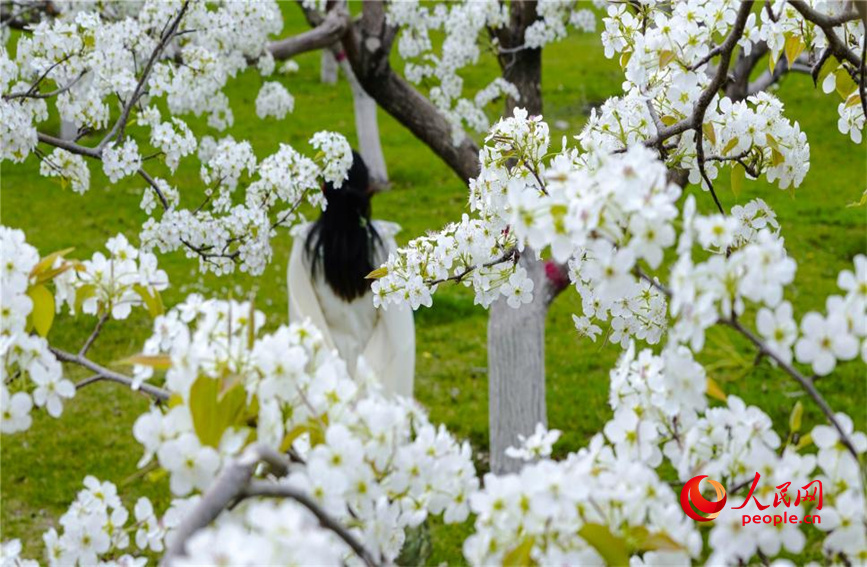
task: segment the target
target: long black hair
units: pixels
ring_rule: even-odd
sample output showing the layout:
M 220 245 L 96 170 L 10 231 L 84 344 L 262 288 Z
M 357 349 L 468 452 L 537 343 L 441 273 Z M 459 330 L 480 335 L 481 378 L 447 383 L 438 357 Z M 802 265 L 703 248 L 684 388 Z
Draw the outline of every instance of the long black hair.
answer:
M 338 296 L 347 301 L 351 301 L 366 294 L 371 282 L 365 278 L 375 268 L 374 264 L 377 247 L 381 245 L 381 239 L 370 220 L 371 213 L 368 169 L 359 154 L 353 150 L 353 162 L 348 174 L 341 187 L 335 188 L 332 183 L 324 183 L 323 190 L 328 206 L 313 225 L 306 238 L 305 249 L 314 277 L 322 268 L 326 282 Z

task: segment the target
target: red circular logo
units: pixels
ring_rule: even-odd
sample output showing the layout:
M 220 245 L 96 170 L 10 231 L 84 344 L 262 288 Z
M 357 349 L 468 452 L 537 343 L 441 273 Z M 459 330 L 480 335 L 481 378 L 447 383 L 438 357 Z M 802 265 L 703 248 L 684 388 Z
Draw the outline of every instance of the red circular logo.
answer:
M 707 477 L 707 475 L 702 475 L 691 478 L 683 487 L 680 497 L 681 505 L 685 513 L 691 518 L 700 522 L 706 522 L 711 521 L 716 518 L 724 507 L 727 497 L 725 488 L 719 483 Z M 704 498 L 701 493 L 699 487 L 701 481 L 706 478 L 716 492 L 716 501 L 711 502 Z M 704 516 L 699 515 L 696 510 L 704 514 Z

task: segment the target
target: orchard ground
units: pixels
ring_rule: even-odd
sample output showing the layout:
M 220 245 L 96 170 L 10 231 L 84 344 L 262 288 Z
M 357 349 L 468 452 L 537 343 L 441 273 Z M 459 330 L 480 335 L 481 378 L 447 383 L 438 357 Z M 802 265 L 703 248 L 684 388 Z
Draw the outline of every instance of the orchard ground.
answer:
M 116 483 L 128 507 L 142 494 L 168 505 L 167 480 L 135 469 L 142 450 L 131 434 L 132 423 L 148 407 L 148 400 L 115 384 L 99 383 L 81 391 L 66 405 L 60 421 L 36 411 L 33 427 L 26 433 L 2 437 L 2 539 L 22 538 L 28 557 L 42 552 L 41 533 L 65 511 L 88 474 Z M 836 276 L 858 253 L 867 253 L 867 207 L 846 207 L 860 198 L 867 182 L 865 145 L 856 146 L 836 131 L 838 95 L 824 95 L 805 74 L 785 77 L 779 90 L 788 117 L 799 122 L 811 145 L 811 171 L 793 196 L 762 182 L 746 182 L 739 197 L 730 192 L 726 174 L 715 184 L 726 208 L 761 196 L 777 213 L 789 252 L 799 264 L 796 280 L 788 295 L 799 319 L 808 310 L 823 310 L 826 296 L 837 292 Z M 462 287 L 440 287 L 432 308 L 416 312 L 417 342 L 416 394 L 435 422 L 442 422 L 459 437 L 468 438 L 480 456 L 479 470 L 485 472 L 488 428 L 486 358 L 487 311 L 473 305 L 473 295 Z M 91 190 L 83 197 L 38 174 L 38 162 L 33 156 L 24 165 L 2 165 L 2 224 L 24 230 L 28 240 L 44 254 L 75 245 L 74 258 L 86 258 L 102 247 L 107 238 L 121 231 L 134 241 L 145 216 L 138 206 L 146 185 L 137 177 L 110 187 L 98 164 L 91 162 Z M 549 426 L 564 431 L 555 456 L 583 447 L 612 414 L 608 405 L 609 373 L 621 348 L 576 336 L 570 315 L 581 311 L 579 296 L 568 289 L 553 305 L 548 317 L 546 355 Z M 374 200 L 374 216 L 401 223 L 400 243 L 458 218 L 467 210 L 467 188 L 435 155 L 382 110 L 379 124 L 392 187 Z M 257 119 L 254 102 L 262 79 L 250 72 L 230 82 L 228 90 L 236 122 L 225 134 L 250 141 L 260 159 L 276 150 L 280 142 L 303 148 L 312 134 L 326 128 L 356 139 L 350 89 L 343 78 L 334 86 L 319 82 L 319 53 L 299 57 L 300 72 L 279 78 L 295 97 L 295 112 L 282 121 Z M 605 60 L 598 34 L 574 36 L 545 50 L 543 68 L 544 116 L 552 129 L 552 147 L 559 147 L 561 136 L 577 135 L 592 107 L 619 91 L 622 74 L 615 60 Z M 725 329 L 711 329 L 702 359 L 710 375 L 725 393 L 741 396 L 749 403 L 761 403 L 785 439 L 789 412 L 799 399 L 805 404 L 804 430 L 824 421 L 820 412 L 794 381 L 776 370 L 741 339 Z M 159 258 L 172 283 L 162 298 L 169 307 L 194 291 L 216 297 L 246 297 L 253 290 L 257 307 L 267 313 L 269 329 L 288 322 L 285 275 L 291 239 L 284 230 L 274 241 L 274 260 L 262 276 L 200 276 L 197 262 L 176 254 Z M 867 379 L 863 362 L 844 363 L 816 384 L 833 408 L 853 416 L 857 430 L 867 429 Z M 138 309 L 125 327 L 109 324 L 89 355 L 98 361 L 117 361 L 137 352 L 151 330 L 151 320 Z M 433 526 L 433 562 L 462 563 L 461 544 L 472 525 Z M 60 316 L 50 334 L 53 345 L 78 350 L 95 323 L 95 318 Z M 171 179 L 187 205 L 201 198 L 201 182 L 191 160 Z M 492 58 L 465 77 L 470 93 L 498 74 Z M 304 27 L 298 8 L 286 5 L 286 33 Z M 712 197 L 691 186 L 704 212 L 713 210 Z M 207 132 L 203 120 L 188 120 L 199 135 Z M 76 381 L 87 376 L 79 368 L 68 369 Z M 743 317 L 752 326 L 754 312 Z

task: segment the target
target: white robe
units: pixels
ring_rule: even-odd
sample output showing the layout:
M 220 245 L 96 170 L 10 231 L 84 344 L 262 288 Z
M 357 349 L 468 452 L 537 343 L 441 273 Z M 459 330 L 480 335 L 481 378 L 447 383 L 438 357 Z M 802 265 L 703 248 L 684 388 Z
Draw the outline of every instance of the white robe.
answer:
M 321 270 L 313 278 L 304 248 L 305 240 L 311 225 L 307 225 L 296 232 L 288 266 L 289 314 L 290 322 L 308 319 L 321 331 L 328 346 L 337 351 L 346 364 L 351 375 L 356 376 L 360 357 L 381 383 L 385 392 L 411 397 L 413 392 L 415 353 L 415 337 L 412 311 L 407 307 L 390 306 L 387 310 L 374 308 L 371 293 L 349 302 L 336 295 L 325 280 Z M 373 221 L 385 249 L 380 251 L 375 264 L 383 262 L 396 247 L 394 236 L 400 229 L 396 224 L 382 221 Z

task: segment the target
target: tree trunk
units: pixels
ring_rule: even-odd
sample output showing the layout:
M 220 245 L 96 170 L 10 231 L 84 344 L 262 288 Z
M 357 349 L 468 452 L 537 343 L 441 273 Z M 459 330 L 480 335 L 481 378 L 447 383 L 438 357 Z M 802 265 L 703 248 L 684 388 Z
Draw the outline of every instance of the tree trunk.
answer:
M 516 309 L 509 307 L 504 299 L 497 300 L 491 308 L 488 329 L 488 358 L 490 455 L 492 472 L 499 473 L 517 471 L 523 463 L 505 456 L 505 449 L 518 443 L 518 435 L 531 435 L 538 423 L 547 424 L 545 389 L 545 325 L 548 306 L 553 296 L 545 271 L 544 262 L 536 259 L 533 250 L 526 249 L 522 254 L 520 263 L 535 283 L 533 301 Z M 542 111 L 541 80 L 541 49 L 525 50 L 500 55 L 500 61 L 504 78 L 516 86 L 521 96 L 520 100 L 508 99 L 506 105 L 506 114 L 511 115 L 515 107 L 523 107 L 532 115 L 539 115 Z M 512 2 L 510 27 L 498 33 L 501 47 L 512 48 L 524 44 L 524 31 L 536 18 L 535 2 Z
M 325 84 L 336 84 L 338 79 L 338 67 L 336 58 L 330 49 L 324 49 L 321 51 L 320 76 L 321 82 Z
M 370 0 L 363 3 L 361 19 L 356 21 L 342 38 L 343 47 L 356 77 L 368 95 L 424 143 L 452 169 L 465 182 L 477 175 L 479 170 L 478 147 L 470 137 L 464 136 L 458 144 L 453 143 L 452 126 L 431 102 L 391 69 L 389 59 L 396 30 L 386 22 L 384 3 L 380 1 Z
M 344 73 L 351 88 L 353 98 L 355 119 L 359 150 L 369 171 L 371 181 L 375 189 L 380 190 L 386 188 L 388 184 L 388 175 L 381 144 L 377 115 L 377 102 L 368 95 L 356 77 L 349 62 L 343 57 L 340 62 L 340 68 Z
M 503 298 L 495 301 L 489 313 L 488 332 L 489 422 L 490 434 L 490 459 L 492 472 L 499 474 L 517 471 L 523 462 L 505 456 L 505 449 L 518 444 L 518 434 L 530 436 L 539 422 L 547 426 L 545 372 L 545 327 L 549 293 L 543 262 L 535 258 L 532 250 L 524 249 L 520 262 L 534 282 L 534 298 L 532 302 L 517 309 L 510 307 Z

